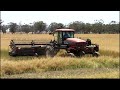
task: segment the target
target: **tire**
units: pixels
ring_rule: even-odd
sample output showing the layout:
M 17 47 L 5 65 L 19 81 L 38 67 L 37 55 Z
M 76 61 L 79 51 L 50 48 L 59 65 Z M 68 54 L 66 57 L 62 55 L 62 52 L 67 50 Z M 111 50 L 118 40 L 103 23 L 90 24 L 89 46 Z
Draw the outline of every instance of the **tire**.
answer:
M 84 56 L 85 54 L 85 52 L 83 51 L 80 52 L 80 57 Z
M 10 55 L 8 56 L 12 56 L 12 53 L 11 52 L 7 53 Z
M 46 57 L 54 57 L 55 56 L 54 52 L 54 48 L 51 46 L 47 46 L 45 52 Z
M 8 56 L 16 57 L 17 55 L 16 54 L 12 54 L 12 52 L 7 53 L 10 55 Z
M 73 54 L 77 57 L 81 57 L 85 55 L 85 52 L 83 51 L 79 51 L 81 52 L 77 52 Z
M 99 57 L 100 56 L 99 52 L 95 52 L 91 55 L 94 57 Z
M 35 56 L 38 57 L 38 53 L 35 53 Z

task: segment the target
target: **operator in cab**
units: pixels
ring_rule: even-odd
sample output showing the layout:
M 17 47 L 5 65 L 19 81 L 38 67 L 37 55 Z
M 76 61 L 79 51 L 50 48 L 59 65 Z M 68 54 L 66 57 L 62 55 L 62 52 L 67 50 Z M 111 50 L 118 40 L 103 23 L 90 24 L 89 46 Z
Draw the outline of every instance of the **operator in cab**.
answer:
M 67 40 L 65 39 L 70 38 L 70 36 L 68 32 L 65 32 L 64 36 L 63 37 L 64 40 Z

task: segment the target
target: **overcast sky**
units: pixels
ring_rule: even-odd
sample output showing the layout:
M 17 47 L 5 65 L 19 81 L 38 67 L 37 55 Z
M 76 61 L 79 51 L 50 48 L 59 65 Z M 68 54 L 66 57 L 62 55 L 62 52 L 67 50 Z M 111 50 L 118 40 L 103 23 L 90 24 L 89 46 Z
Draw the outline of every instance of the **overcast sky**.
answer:
M 1 11 L 1 17 L 2 21 L 5 21 L 1 24 L 8 24 L 9 22 L 13 22 L 19 24 L 19 23 L 24 24 L 24 23 L 26 24 L 33 23 L 35 20 L 35 22 L 38 21 L 42 21 L 48 24 L 48 25 L 52 22 L 62 23 L 66 25 L 67 24 L 71 23 L 69 22 L 77 21 L 81 21 L 85 23 L 94 23 L 96 19 L 97 20 L 100 20 L 101 18 L 104 22 L 104 24 L 110 23 L 111 21 L 115 21 L 119 22 L 119 11 Z

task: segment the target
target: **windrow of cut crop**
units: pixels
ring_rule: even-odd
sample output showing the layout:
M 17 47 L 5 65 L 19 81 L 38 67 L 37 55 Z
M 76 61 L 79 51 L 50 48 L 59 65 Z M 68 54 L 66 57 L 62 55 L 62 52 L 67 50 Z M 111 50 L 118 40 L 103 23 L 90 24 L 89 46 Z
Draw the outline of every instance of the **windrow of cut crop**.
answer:
M 9 61 L 5 60 L 6 61 L 2 61 L 1 66 L 1 71 L 2 75 L 6 74 L 8 75 L 15 74 L 19 74 L 27 72 L 31 72 L 46 71 L 55 71 L 68 69 L 85 68 L 118 68 L 119 66 L 119 58 L 113 58 L 105 56 L 97 58 L 91 57 L 92 58 L 87 57 L 79 58 L 61 57 L 48 58 L 44 58 L 38 59 L 38 58 L 31 60 L 29 60 L 25 61 L 27 60 L 11 61 L 13 60 Z

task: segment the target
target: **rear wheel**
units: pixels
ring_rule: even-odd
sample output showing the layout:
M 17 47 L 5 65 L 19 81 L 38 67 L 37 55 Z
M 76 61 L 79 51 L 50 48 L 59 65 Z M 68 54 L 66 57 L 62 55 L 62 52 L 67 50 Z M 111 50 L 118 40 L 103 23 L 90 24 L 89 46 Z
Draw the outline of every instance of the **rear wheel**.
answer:
M 46 57 L 54 57 L 55 56 L 54 52 L 54 48 L 51 46 L 47 46 L 45 52 Z
M 80 52 L 80 57 L 84 56 L 85 54 L 85 52 L 83 51 Z
M 95 52 L 91 55 L 94 57 L 99 57 L 100 55 L 100 53 L 99 52 Z

